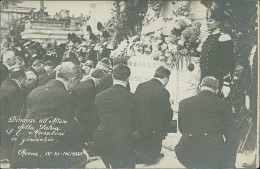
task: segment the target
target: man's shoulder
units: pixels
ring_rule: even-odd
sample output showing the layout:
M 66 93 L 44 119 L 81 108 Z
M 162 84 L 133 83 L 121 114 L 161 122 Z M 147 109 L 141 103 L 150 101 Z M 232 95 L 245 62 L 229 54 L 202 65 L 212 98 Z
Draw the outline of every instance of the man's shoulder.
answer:
M 60 86 L 56 80 L 52 80 L 54 81 L 51 81 L 44 85 L 38 87 L 33 90 L 30 94 L 31 96 L 38 95 L 36 96 L 40 95 L 44 96 L 47 95 L 51 97 L 54 96 L 62 96 L 64 97 L 68 95 L 66 91 L 62 85 L 64 84 L 60 84 Z
M 101 98 L 110 94 L 111 90 L 111 88 L 109 88 L 97 94 L 96 98 Z
M 80 82 L 77 88 L 83 88 L 81 87 L 86 88 L 95 88 L 95 85 L 93 80 L 91 79 L 87 79 L 87 80 Z
M 195 95 L 184 99 L 179 102 L 179 105 L 183 105 L 192 103 L 200 98 L 199 97 L 198 95 Z
M 16 91 L 20 91 L 20 89 L 18 85 L 13 81 L 8 78 L 4 80 L 1 84 L 1 91 L 6 91 L 11 92 Z
M 110 81 L 114 81 L 112 79 L 112 74 L 108 74 L 104 76 L 100 79 L 100 82 Z
M 163 90 L 164 88 L 160 83 L 159 85 L 160 82 L 155 79 L 151 79 L 151 80 L 146 81 L 139 84 L 138 87 L 148 88 L 146 87 L 151 88 L 153 87 L 159 90 Z

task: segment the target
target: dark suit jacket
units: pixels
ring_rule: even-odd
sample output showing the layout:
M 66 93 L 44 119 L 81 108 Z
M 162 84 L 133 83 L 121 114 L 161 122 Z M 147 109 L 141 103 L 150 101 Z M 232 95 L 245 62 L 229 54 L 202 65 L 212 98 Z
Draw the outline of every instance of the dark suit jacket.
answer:
M 8 76 L 9 78 L 9 71 L 7 67 L 2 63 L 0 63 L 0 85 Z
M 236 150 L 235 135 L 234 119 L 232 111 L 231 105 L 225 101 L 221 99 L 214 94 L 208 91 L 201 91 L 198 95 L 182 100 L 179 105 L 179 127 L 180 131 L 183 135 L 181 139 L 175 149 L 176 154 L 179 160 L 183 165 L 187 167 L 198 168 L 207 168 L 234 167 Z M 224 143 L 223 135 L 225 136 L 226 142 Z M 205 132 L 208 135 L 204 135 Z M 189 136 L 190 133 L 193 136 Z
M 99 148 L 101 149 L 101 154 L 111 160 L 116 159 L 118 162 L 128 160 L 133 160 L 133 132 L 136 128 L 136 106 L 133 99 L 133 95 L 123 86 L 119 85 L 113 85 L 112 87 L 104 91 L 97 95 L 96 100 L 95 98 L 94 109 L 97 116 L 98 114 L 99 124 L 98 128 L 95 132 L 94 136 L 94 140 L 95 144 L 99 144 Z M 102 137 L 98 137 L 97 133 L 101 133 Z
M 58 152 L 62 153 L 67 152 L 82 152 L 82 144 L 79 126 L 78 122 L 74 118 L 75 105 L 72 105 L 71 99 L 63 83 L 59 81 L 55 80 L 43 86 L 41 86 L 35 89 L 29 94 L 27 98 L 26 111 L 26 119 L 36 119 L 36 122 L 31 124 L 35 131 L 36 129 L 40 129 L 40 125 L 45 124 L 44 122 L 40 123 L 39 120 L 42 119 L 49 118 L 50 121 L 56 118 L 67 121 L 65 125 L 65 123 L 60 124 L 58 123 L 53 124 L 52 127 L 59 127 L 60 131 L 64 131 L 66 133 L 63 135 L 56 135 L 50 136 L 55 140 L 50 142 L 26 142 L 19 146 L 20 141 L 27 138 L 45 138 L 45 135 L 30 135 L 30 130 L 23 130 L 16 143 L 14 154 L 14 167 L 20 167 L 29 168 L 33 167 L 48 168 L 80 168 L 80 160 L 84 156 L 75 157 L 58 155 L 60 156 L 49 156 L 44 153 L 49 152 Z M 37 156 L 17 156 L 17 152 L 22 149 L 26 149 L 31 152 L 38 152 L 41 157 Z M 41 129 L 40 131 L 44 132 L 45 131 L 51 132 L 54 130 L 45 130 Z M 47 122 L 47 126 L 51 127 L 50 126 L 51 123 Z M 25 122 L 24 125 L 29 124 Z M 49 139 L 51 137 L 47 135 Z
M 108 74 L 104 76 L 100 79 L 98 86 L 98 93 L 102 92 L 103 91 L 108 89 L 113 86 L 113 83 L 112 74 Z M 129 92 L 130 91 L 130 87 L 129 84 L 127 84 L 126 88 Z
M 6 117 L 16 116 L 19 115 L 21 109 L 23 104 L 26 97 L 16 82 L 8 78 L 2 82 L 0 90 L 1 106 L 1 110 L 0 108 L 1 114 L 5 114 Z
M 47 84 L 50 80 L 55 79 L 56 75 L 56 71 L 53 71 L 52 73 L 48 75 L 46 74 L 44 77 L 40 78 L 39 84 L 40 86 L 43 85 Z
M 141 127 L 139 130 L 141 133 L 141 135 L 157 135 L 157 136 L 162 138 L 162 139 L 167 135 L 167 131 L 169 123 L 172 119 L 173 115 L 173 110 L 172 112 L 170 101 L 169 102 L 170 97 L 169 93 L 162 84 L 159 80 L 155 79 L 150 79 L 152 80 L 139 84 L 136 90 L 135 95 L 138 104 L 141 122 Z
M 12 150 L 14 142 L 15 141 L 11 141 L 11 139 L 14 135 L 14 132 L 10 133 L 12 134 L 7 135 L 6 130 L 16 129 L 18 125 L 15 123 L 7 123 L 8 119 L 12 116 L 18 116 L 20 112 L 26 97 L 25 94 L 20 88 L 17 83 L 12 80 L 8 78 L 2 82 L 0 90 L 0 119 L 1 137 L 0 141 L 2 145 L 7 151 L 8 156 L 6 157 L 10 160 Z
M 97 93 L 97 89 L 93 80 L 92 79 L 88 79 L 88 80 L 80 82 L 80 83 L 77 87 L 73 92 L 74 101 L 76 101 L 77 108 L 76 109 L 76 117 L 78 120 L 81 126 L 82 130 L 82 135 L 84 136 L 84 140 L 85 142 L 90 141 L 92 141 L 92 132 L 94 128 L 93 119 L 93 110 L 95 98 Z

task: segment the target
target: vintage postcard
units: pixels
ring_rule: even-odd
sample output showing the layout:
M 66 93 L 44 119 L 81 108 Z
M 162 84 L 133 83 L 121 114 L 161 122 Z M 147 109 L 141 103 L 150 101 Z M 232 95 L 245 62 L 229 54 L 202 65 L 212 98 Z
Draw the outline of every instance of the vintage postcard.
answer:
M 259 44 L 259 0 L 196 0 L 192 1 L 176 0 L 131 0 L 91 1 L 9 0 L 1 0 L 0 65 L 1 70 L 0 105 L 0 168 L 7 168 L 259 168 L 259 162 Z

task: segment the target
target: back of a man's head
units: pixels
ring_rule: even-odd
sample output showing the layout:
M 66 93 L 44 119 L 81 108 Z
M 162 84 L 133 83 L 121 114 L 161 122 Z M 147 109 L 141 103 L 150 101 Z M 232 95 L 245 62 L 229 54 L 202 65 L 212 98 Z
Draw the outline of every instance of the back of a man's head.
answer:
M 80 78 L 80 68 L 73 63 L 71 62 L 62 62 L 61 65 L 58 66 L 56 74 L 56 78 L 60 78 L 66 81 L 68 81 L 74 78 Z
M 114 79 L 122 81 L 127 81 L 127 80 L 129 77 L 131 73 L 130 68 L 128 66 L 121 64 L 119 64 L 115 66 L 113 70 L 113 79 Z
M 155 72 L 154 77 L 157 78 L 164 79 L 165 77 L 170 78 L 168 77 L 172 74 L 171 73 L 168 69 L 163 66 L 160 66 L 160 68 L 159 66 Z
M 95 79 L 99 79 L 102 78 L 105 74 L 103 70 L 99 69 L 96 69 L 92 71 L 91 76 L 92 77 L 97 78 Z
M 203 87 L 206 87 L 214 90 L 217 91 L 219 86 L 219 82 L 215 77 L 211 76 L 207 76 L 203 78 L 200 85 L 203 90 Z
M 26 75 L 23 69 L 19 67 L 14 67 L 16 68 L 11 68 L 10 71 L 9 77 L 12 79 L 16 79 L 17 80 L 21 78 L 26 77 Z

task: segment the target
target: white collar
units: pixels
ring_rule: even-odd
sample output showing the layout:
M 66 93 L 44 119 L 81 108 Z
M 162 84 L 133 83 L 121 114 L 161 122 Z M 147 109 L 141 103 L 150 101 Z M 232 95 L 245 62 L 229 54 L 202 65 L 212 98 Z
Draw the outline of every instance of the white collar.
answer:
M 67 92 L 68 90 L 68 88 L 65 83 L 63 79 L 59 78 L 57 78 L 55 79 L 63 83 L 66 89 Z
M 208 91 L 214 94 L 216 94 L 216 91 L 215 90 L 211 88 L 206 86 L 202 86 L 201 88 L 201 92 L 204 91 Z
M 113 80 L 113 85 L 121 85 L 125 87 L 127 86 L 125 83 L 118 80 L 113 79 L 115 80 Z

